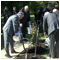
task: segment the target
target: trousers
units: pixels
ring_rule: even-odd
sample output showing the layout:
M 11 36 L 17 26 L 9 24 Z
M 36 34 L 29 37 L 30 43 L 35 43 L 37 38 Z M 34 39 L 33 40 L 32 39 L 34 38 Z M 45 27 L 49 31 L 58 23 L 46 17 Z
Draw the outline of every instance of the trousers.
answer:
M 52 58 L 56 58 L 55 57 L 59 58 L 59 30 L 57 30 L 53 31 L 49 36 L 50 42 L 50 53 Z M 57 43 L 54 43 L 55 42 Z
M 13 45 L 13 38 L 8 35 L 6 31 L 3 31 L 4 40 L 4 44 L 5 54 L 8 54 L 9 56 L 9 44 L 10 42 L 11 50 L 11 51 L 15 50 L 13 48 L 14 43 Z

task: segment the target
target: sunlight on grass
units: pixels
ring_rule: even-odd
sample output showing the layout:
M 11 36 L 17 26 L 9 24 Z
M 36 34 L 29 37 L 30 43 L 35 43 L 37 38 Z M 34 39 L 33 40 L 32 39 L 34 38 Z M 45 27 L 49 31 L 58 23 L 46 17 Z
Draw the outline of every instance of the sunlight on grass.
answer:
M 34 15 L 30 15 L 30 17 L 36 17 Z
M 44 40 L 45 38 L 43 33 L 39 33 L 39 39 L 40 39 Z
M 43 54 L 45 55 L 40 55 L 46 58 L 47 60 L 47 54 Z
M 30 15 L 31 20 L 32 20 L 36 17 L 34 15 Z
M 46 38 L 44 37 L 40 37 L 38 38 L 44 40 Z
M 21 54 L 18 55 L 21 56 L 25 55 L 25 53 L 21 53 Z

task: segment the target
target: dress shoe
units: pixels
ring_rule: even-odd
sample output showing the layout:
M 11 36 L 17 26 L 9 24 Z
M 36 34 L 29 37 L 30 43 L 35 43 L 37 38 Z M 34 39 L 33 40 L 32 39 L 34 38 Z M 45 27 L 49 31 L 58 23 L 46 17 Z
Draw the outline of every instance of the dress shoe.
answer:
M 11 58 L 13 57 L 7 54 L 4 55 L 7 56 L 5 57 Z

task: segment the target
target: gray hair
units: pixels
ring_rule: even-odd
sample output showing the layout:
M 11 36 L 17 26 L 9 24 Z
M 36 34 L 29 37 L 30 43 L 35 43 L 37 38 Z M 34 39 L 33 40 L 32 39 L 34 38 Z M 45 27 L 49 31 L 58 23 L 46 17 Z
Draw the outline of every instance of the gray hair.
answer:
M 29 7 L 27 5 L 23 8 L 28 9 Z
M 16 14 L 19 15 L 24 16 L 24 13 L 20 11 Z

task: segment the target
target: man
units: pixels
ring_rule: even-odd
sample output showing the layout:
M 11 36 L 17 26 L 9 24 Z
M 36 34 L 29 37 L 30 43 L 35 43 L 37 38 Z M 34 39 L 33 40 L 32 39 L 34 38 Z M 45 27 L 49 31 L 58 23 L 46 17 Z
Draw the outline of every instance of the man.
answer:
M 9 11 L 7 6 L 5 6 L 4 13 L 3 12 L 4 20 L 4 24 L 5 24 L 7 20 L 11 14 L 10 15 L 10 11 Z
M 58 21 L 59 19 L 59 10 L 55 9 L 53 9 L 53 13 L 56 14 Z
M 44 36 L 46 36 L 46 26 L 48 29 L 48 34 L 50 41 L 50 50 L 49 57 L 53 58 L 58 57 L 59 57 L 59 23 L 58 19 L 57 19 L 55 14 L 47 12 L 44 14 L 43 21 L 43 26 Z M 56 44 L 53 43 L 56 41 Z
M 5 52 L 5 56 L 9 57 L 10 58 L 11 57 L 9 53 L 9 42 L 11 46 L 11 52 L 14 53 L 18 53 L 14 50 L 13 45 L 13 38 L 12 38 L 14 34 L 18 32 L 19 28 L 18 30 L 19 26 L 19 23 L 18 25 L 20 18 L 21 20 L 24 16 L 24 13 L 23 12 L 19 12 L 15 15 L 13 15 L 9 17 L 6 23 L 3 28 L 4 40 L 4 44 Z
M 24 9 L 20 10 L 24 13 L 24 17 L 19 21 L 23 24 L 22 31 L 24 39 L 26 36 L 25 37 L 26 33 L 26 29 L 28 25 L 29 26 L 30 23 L 30 14 L 28 8 L 28 6 L 25 6 Z M 29 24 L 28 24 L 28 23 L 29 23 Z
M 37 10 L 35 14 L 35 21 L 37 25 L 37 21 L 40 20 L 40 12 L 37 8 Z
M 15 14 L 17 14 L 16 7 L 13 7 L 13 14 L 12 12 L 13 16 Z
M 49 11 L 48 8 L 43 5 L 43 11 L 42 9 L 43 15 L 44 17 L 44 13 L 47 11 Z

